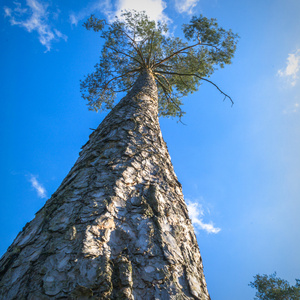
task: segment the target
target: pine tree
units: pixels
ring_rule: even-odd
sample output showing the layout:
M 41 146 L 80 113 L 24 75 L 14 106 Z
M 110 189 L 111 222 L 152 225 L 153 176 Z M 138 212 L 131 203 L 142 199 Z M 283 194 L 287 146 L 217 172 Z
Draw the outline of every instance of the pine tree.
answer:
M 103 31 L 105 22 L 92 16 L 84 26 L 100 31 L 106 40 L 100 62 L 96 67 L 96 71 L 82 82 L 82 87 L 91 108 L 112 108 L 116 88 L 128 91 L 127 95 L 112 109 L 84 146 L 77 161 L 58 189 L 30 223 L 25 226 L 0 260 L 0 299 L 172 299 L 210 299 L 206 286 L 200 252 L 179 183 L 173 169 L 168 151 L 160 130 L 158 115 L 182 116 L 180 97 L 185 95 L 184 86 L 191 91 L 199 84 L 201 66 L 192 74 L 186 65 L 193 56 L 202 56 L 202 48 L 194 52 L 193 47 L 184 46 L 185 50 L 173 50 L 177 45 L 166 43 L 170 38 L 163 35 L 164 25 L 152 23 L 144 14 L 125 12 L 125 21 L 117 19 L 107 31 Z M 180 62 L 188 75 L 180 75 L 174 59 L 182 55 L 186 63 Z M 193 27 L 185 26 L 186 33 L 191 39 L 193 35 Z M 166 65 L 166 60 L 175 65 L 173 70 Z M 231 60 L 224 54 L 224 64 Z M 145 32 L 151 36 L 147 39 L 142 38 Z M 211 55 L 217 56 L 215 48 Z M 207 23 L 208 19 L 201 17 Z M 236 47 L 232 41 L 231 47 Z

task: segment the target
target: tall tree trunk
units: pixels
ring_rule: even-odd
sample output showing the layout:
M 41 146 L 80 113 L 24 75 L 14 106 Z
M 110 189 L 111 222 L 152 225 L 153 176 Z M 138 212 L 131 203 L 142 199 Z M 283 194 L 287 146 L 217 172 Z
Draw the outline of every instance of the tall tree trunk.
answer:
M 210 299 L 206 287 L 201 258 L 196 239 L 182 194 L 182 190 L 173 169 L 166 145 L 161 134 L 158 118 L 157 91 L 154 79 L 150 71 L 144 71 L 139 77 L 133 88 L 108 115 L 93 133 L 81 152 L 77 161 L 58 189 L 17 237 L 0 262 L 0 299 L 143 299 Z

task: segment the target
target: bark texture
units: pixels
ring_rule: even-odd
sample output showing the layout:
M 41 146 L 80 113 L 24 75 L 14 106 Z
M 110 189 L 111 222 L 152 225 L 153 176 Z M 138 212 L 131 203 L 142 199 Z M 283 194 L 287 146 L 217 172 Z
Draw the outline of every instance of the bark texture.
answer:
M 209 298 L 203 273 L 202 261 L 194 232 L 183 197 L 181 188 L 173 169 L 166 145 L 161 134 L 158 118 L 157 91 L 154 79 L 150 72 L 145 71 L 140 76 L 132 89 L 108 115 L 96 130 L 92 133 L 88 142 L 83 148 L 77 161 L 61 185 L 35 217 L 19 234 L 0 262 L 0 299 L 142 299 L 195 299 L 208 300 Z

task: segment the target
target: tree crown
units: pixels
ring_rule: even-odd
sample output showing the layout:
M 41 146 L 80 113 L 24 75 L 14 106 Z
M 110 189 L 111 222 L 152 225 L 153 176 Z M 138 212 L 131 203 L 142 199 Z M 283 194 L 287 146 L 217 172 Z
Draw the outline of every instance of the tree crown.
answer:
M 84 23 L 84 27 L 88 30 L 92 29 L 96 32 L 100 32 L 100 37 L 104 39 L 104 44 L 101 51 L 100 60 L 95 66 L 95 71 L 87 75 L 81 83 L 82 97 L 88 101 L 89 109 L 96 110 L 111 109 L 114 105 L 116 93 L 130 90 L 142 70 L 147 69 L 151 71 L 157 83 L 159 102 L 159 112 L 161 116 L 169 116 L 181 118 L 184 113 L 181 108 L 182 104 L 182 97 L 197 91 L 202 81 L 210 82 L 226 97 L 233 101 L 227 94 L 220 90 L 218 86 L 208 79 L 213 72 L 219 67 L 223 68 L 225 64 L 230 64 L 236 48 L 238 36 L 230 30 L 226 31 L 218 25 L 215 19 L 208 19 L 202 16 L 192 18 L 189 24 L 184 24 L 182 28 L 185 37 L 185 41 L 168 33 L 168 28 L 166 24 L 150 20 L 144 12 L 124 11 L 120 18 L 116 17 L 114 22 L 110 23 L 92 16 Z

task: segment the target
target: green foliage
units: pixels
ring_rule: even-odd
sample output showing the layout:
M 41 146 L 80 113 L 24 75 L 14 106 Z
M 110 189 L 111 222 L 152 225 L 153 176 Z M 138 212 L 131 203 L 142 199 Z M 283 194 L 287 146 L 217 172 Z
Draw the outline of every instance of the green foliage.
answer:
M 207 47 L 205 53 L 205 58 L 207 61 L 216 62 L 223 68 L 225 64 L 230 64 L 233 56 L 236 49 L 236 38 L 239 37 L 230 30 L 226 31 L 220 27 L 219 29 L 216 19 L 208 19 L 200 15 L 200 18 L 193 16 L 189 24 L 183 25 L 183 31 L 187 40 L 200 41 L 202 46 L 206 45 L 211 47 Z
M 254 281 L 249 284 L 250 287 L 257 289 L 256 295 L 255 299 L 266 300 L 300 300 L 300 280 L 296 279 L 296 282 L 295 286 L 291 286 L 287 281 L 280 278 L 276 277 L 276 272 L 271 275 L 259 275 L 254 276 Z
M 87 29 L 92 29 L 96 32 L 100 32 L 100 37 L 104 39 L 104 43 L 100 57 L 100 61 L 95 67 L 95 71 L 87 76 L 81 83 L 82 97 L 86 99 L 91 110 L 97 110 L 110 109 L 114 106 L 114 102 L 117 92 L 130 90 L 142 70 L 147 69 L 153 73 L 157 84 L 159 96 L 159 111 L 161 116 L 169 116 L 181 118 L 184 113 L 181 108 L 182 104 L 181 98 L 197 90 L 203 80 L 211 83 L 226 97 L 232 101 L 230 97 L 219 89 L 214 83 L 207 79 L 219 67 L 223 68 L 225 64 L 230 64 L 236 48 L 238 36 L 219 27 L 214 19 L 208 19 L 202 16 L 192 18 L 190 23 L 183 25 L 183 31 L 186 37 L 185 41 L 168 33 L 167 25 L 159 22 L 151 21 L 144 12 L 125 11 L 120 18 L 116 17 L 114 22 L 109 24 L 104 20 L 100 20 L 92 15 L 83 26 Z

